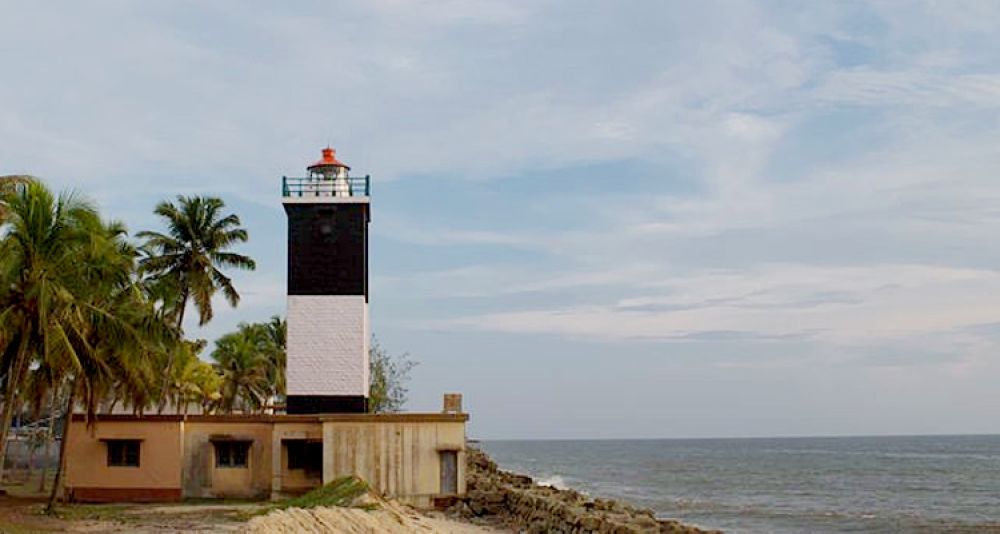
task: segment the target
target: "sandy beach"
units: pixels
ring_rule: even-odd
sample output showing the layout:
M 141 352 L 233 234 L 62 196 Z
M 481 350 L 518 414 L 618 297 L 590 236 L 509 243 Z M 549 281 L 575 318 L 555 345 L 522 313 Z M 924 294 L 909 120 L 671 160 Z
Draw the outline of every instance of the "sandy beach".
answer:
M 2 496 L 0 500 L 0 533 L 70 532 L 87 533 L 125 532 L 147 534 L 175 533 L 180 531 L 206 533 L 306 533 L 355 534 L 377 532 L 394 533 L 427 532 L 450 534 L 493 534 L 513 531 L 459 520 L 434 512 L 425 513 L 388 501 L 381 501 L 381 509 L 341 508 L 292 509 L 275 511 L 263 516 L 247 518 L 262 506 L 258 503 L 149 505 L 74 505 L 63 507 L 57 516 L 42 515 L 43 502 L 37 498 Z

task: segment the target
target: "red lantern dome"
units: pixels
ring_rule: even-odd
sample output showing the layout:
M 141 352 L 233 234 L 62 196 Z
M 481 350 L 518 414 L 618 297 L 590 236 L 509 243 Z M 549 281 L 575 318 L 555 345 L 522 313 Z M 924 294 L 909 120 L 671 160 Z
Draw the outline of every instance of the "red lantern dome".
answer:
M 336 159 L 336 151 L 328 146 L 322 150 L 322 158 L 307 168 L 308 172 L 313 172 L 322 173 L 322 171 L 332 169 L 338 167 L 350 170 L 348 165 Z

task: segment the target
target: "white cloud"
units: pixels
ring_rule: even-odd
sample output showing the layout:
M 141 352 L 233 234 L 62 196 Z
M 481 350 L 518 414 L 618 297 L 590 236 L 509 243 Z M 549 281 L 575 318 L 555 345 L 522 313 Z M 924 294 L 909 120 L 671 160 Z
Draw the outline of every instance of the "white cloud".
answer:
M 878 265 L 862 267 L 817 267 L 801 265 L 767 265 L 747 270 L 709 272 L 637 282 L 647 296 L 620 299 L 616 304 L 545 308 L 468 316 L 431 324 L 452 329 L 471 328 L 512 333 L 540 333 L 625 340 L 648 339 L 684 339 L 721 332 L 737 333 L 749 338 L 775 339 L 803 336 L 839 344 L 870 343 L 932 333 L 946 333 L 992 321 L 1000 314 L 1000 305 L 993 296 L 1000 290 L 1000 272 L 919 265 Z

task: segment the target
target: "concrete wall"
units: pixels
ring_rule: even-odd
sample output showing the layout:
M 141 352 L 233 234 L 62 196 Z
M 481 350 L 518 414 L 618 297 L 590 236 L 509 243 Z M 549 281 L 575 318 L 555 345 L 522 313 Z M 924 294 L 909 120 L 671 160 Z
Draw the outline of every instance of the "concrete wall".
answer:
M 340 476 L 355 475 L 366 480 L 376 491 L 419 507 L 431 507 L 433 498 L 441 494 L 440 450 L 458 450 L 458 494 L 465 494 L 465 460 L 464 456 L 465 422 L 410 422 L 389 420 L 382 422 L 325 421 L 323 425 L 324 443 L 324 480 L 328 482 Z
M 141 424 L 113 421 L 101 422 L 89 430 L 83 421 L 71 423 L 67 440 L 68 456 L 65 475 L 65 488 L 72 498 L 83 501 L 100 501 L 107 500 L 140 501 L 175 500 L 181 497 L 181 483 L 182 423 L 178 421 L 145 421 Z M 139 467 L 113 467 L 107 465 L 107 445 L 101 439 L 141 439 Z

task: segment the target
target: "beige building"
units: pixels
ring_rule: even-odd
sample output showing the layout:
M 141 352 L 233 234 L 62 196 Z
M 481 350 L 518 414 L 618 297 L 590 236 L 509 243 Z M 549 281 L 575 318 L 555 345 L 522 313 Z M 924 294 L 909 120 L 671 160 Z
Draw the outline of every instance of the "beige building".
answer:
M 419 507 L 433 507 L 435 501 L 465 494 L 464 454 L 466 413 L 455 412 L 418 414 L 239 415 L 151 415 L 145 416 L 101 415 L 98 424 L 88 428 L 81 414 L 75 416 L 68 433 L 65 487 L 67 498 L 82 502 L 141 501 L 168 501 L 194 497 L 278 498 L 303 492 L 348 474 L 365 479 L 375 491 Z

